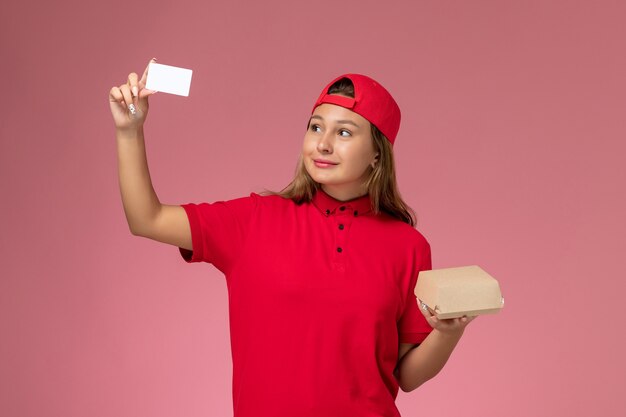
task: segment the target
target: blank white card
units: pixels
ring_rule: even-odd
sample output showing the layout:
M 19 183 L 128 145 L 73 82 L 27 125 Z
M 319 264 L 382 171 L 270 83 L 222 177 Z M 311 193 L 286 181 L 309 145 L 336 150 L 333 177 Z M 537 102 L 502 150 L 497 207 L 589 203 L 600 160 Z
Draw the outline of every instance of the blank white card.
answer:
M 146 88 L 150 90 L 184 96 L 188 96 L 189 93 L 192 75 L 192 70 L 188 69 L 151 62 L 148 69 L 146 84 Z

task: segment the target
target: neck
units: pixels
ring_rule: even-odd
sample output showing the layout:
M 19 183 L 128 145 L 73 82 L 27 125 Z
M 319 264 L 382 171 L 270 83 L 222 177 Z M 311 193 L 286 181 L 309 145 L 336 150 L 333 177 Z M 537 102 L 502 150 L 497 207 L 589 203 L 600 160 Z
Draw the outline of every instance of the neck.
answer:
M 339 201 L 349 201 L 363 196 L 368 194 L 368 189 L 351 190 L 347 190 L 323 184 L 322 183 L 321 187 L 324 192 L 335 199 Z

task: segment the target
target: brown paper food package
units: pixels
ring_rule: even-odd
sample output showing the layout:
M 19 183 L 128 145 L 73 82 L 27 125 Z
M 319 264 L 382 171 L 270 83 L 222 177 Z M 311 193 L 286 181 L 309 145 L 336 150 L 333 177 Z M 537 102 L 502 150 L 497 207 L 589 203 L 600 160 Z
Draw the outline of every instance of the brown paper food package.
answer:
M 472 316 L 497 313 L 502 309 L 504 302 L 498 283 L 495 279 L 477 265 L 459 267 L 420 271 L 415 289 L 415 295 L 436 313 L 439 319 L 445 319 L 461 317 L 465 315 Z

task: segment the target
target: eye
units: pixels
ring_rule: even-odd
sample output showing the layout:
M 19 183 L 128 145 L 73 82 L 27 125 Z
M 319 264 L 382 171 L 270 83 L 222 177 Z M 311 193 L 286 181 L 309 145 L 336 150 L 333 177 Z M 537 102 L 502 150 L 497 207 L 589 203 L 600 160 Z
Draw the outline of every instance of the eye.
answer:
M 339 135 L 343 137 L 347 137 L 351 136 L 351 132 L 345 129 L 341 129 L 339 132 Z
M 316 124 L 311 124 L 310 126 L 310 130 L 315 131 L 313 132 L 317 132 L 321 130 L 320 126 Z

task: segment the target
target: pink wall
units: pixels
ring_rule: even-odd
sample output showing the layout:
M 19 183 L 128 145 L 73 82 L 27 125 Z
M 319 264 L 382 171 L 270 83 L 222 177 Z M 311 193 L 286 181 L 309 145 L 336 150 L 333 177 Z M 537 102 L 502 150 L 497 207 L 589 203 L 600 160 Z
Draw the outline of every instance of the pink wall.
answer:
M 623 325 L 625 222 L 626 3 L 622 1 L 388 1 L 323 1 L 207 2 L 183 0 L 164 7 L 149 1 L 62 1 L 0 5 L 1 80 L 0 125 L 0 254 L 0 415 L 10 417 L 231 416 L 231 371 L 226 288 L 223 276 L 209 264 L 185 265 L 176 248 L 129 234 L 118 189 L 114 128 L 107 99 L 109 88 L 124 83 L 129 71 L 141 73 L 150 58 L 195 70 L 189 98 L 160 94 L 153 96 L 145 132 L 152 179 L 162 203 L 177 204 L 232 198 L 267 188 L 280 189 L 290 180 L 311 106 L 321 87 L 340 72 L 363 72 L 380 80 L 396 97 L 405 115 L 395 147 L 402 196 L 419 212 L 419 228 L 432 243 L 434 268 L 479 264 L 499 279 L 507 304 L 500 314 L 474 320 L 442 373 L 414 392 L 399 394 L 398 405 L 405 416 L 621 416 L 626 406 L 624 394 Z

